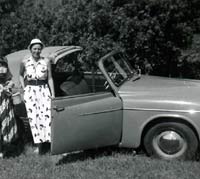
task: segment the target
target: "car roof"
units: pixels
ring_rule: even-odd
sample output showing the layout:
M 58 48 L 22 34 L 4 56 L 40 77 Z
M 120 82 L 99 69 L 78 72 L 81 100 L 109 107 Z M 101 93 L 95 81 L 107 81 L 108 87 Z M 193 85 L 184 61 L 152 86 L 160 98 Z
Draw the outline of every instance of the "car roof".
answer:
M 24 57 L 30 55 L 30 51 L 27 49 L 23 50 L 17 51 L 7 55 L 8 63 L 10 70 L 13 76 L 13 81 L 18 87 L 19 83 L 19 75 L 20 65 L 23 58 L 24 60 Z M 82 51 L 82 47 L 78 46 L 51 46 L 49 47 L 45 47 L 42 51 L 41 56 L 46 57 L 51 56 L 51 55 L 55 57 L 52 62 L 54 64 L 56 64 L 59 58 L 63 56 L 72 53 L 70 52 L 78 51 Z

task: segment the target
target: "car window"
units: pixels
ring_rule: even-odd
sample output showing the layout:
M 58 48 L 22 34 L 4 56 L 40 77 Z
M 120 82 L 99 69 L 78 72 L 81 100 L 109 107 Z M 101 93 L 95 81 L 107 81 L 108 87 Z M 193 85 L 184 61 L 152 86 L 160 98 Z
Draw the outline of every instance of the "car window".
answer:
M 77 95 L 90 93 L 105 92 L 110 90 L 108 83 L 107 84 L 106 79 L 99 69 L 98 70 L 97 66 L 93 67 L 83 62 L 82 59 L 80 61 L 80 55 L 79 53 L 75 53 L 69 54 L 65 56 L 58 60 L 53 69 L 53 74 L 55 89 L 56 96 L 64 96 Z
M 105 59 L 104 58 L 103 64 L 104 68 L 106 71 L 108 75 L 114 84 L 118 87 L 124 82 L 128 79 L 133 75 L 133 71 L 131 67 L 128 63 L 125 56 L 121 53 L 117 53 L 115 54 L 110 56 Z

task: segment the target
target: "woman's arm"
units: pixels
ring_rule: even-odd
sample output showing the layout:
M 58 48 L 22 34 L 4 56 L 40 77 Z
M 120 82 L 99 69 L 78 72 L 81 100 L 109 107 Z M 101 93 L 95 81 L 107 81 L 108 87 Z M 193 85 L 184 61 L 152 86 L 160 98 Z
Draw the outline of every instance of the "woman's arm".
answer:
M 49 59 L 47 63 L 48 63 L 48 84 L 51 92 L 51 96 L 54 98 L 55 97 L 54 84 L 52 76 L 51 63 L 51 62 Z

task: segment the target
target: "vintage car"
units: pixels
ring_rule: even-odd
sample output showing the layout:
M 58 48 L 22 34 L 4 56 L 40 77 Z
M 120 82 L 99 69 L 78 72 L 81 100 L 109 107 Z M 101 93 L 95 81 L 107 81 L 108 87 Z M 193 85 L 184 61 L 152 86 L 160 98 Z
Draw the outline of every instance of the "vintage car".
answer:
M 143 147 L 148 155 L 164 159 L 191 159 L 195 158 L 198 152 L 200 132 L 200 82 L 196 80 L 166 78 L 162 77 L 140 75 L 131 66 L 126 55 L 119 51 L 115 51 L 111 52 L 100 59 L 92 66 L 86 66 L 82 57 L 82 48 L 77 46 L 58 46 L 54 47 L 46 47 L 41 54 L 51 59 L 52 63 L 52 72 L 54 81 L 56 96 L 52 101 L 52 133 L 51 154 L 57 154 L 103 147 L 108 146 L 117 146 L 125 148 L 136 148 Z M 16 89 L 20 90 L 18 77 L 19 71 L 19 65 L 22 58 L 29 53 L 28 50 L 23 50 L 7 55 L 10 69 L 14 77 L 13 79 L 16 85 Z

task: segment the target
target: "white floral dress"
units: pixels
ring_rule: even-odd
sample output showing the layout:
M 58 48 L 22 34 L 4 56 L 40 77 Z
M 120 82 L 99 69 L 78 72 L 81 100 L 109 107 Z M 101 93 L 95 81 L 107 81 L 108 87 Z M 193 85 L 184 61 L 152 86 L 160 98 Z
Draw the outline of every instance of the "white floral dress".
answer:
M 27 84 L 24 90 L 24 99 L 26 107 L 28 117 L 33 138 L 35 144 L 46 142 L 50 142 L 51 136 L 51 105 L 50 92 L 47 81 L 48 75 L 48 60 L 44 58 L 39 59 L 37 62 L 31 57 L 26 57 L 22 62 L 20 73 L 24 75 L 24 77 L 27 81 Z M 35 84 L 29 83 L 32 81 L 41 81 L 45 82 L 41 84 L 36 82 Z

